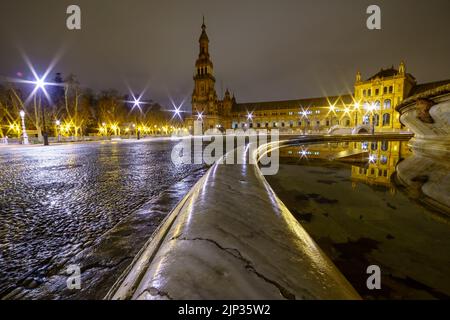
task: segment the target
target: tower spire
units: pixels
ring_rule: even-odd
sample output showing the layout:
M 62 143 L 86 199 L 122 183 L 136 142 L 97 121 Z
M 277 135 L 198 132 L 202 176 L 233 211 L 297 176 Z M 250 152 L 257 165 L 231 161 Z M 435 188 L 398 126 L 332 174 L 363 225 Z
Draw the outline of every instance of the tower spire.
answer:
M 206 27 L 205 22 L 205 17 L 203 14 L 202 19 L 202 27 L 201 25 L 202 31 L 205 31 Z
M 203 14 L 202 20 L 201 33 L 199 40 L 199 54 L 195 64 L 196 72 L 194 79 L 195 87 L 192 96 L 192 103 L 193 113 L 195 109 L 199 112 L 205 112 L 204 116 L 217 114 L 217 107 L 216 103 L 217 99 L 217 95 L 215 89 L 215 79 L 213 75 L 213 64 L 210 58 L 209 51 L 209 40 L 206 31 L 205 18 Z

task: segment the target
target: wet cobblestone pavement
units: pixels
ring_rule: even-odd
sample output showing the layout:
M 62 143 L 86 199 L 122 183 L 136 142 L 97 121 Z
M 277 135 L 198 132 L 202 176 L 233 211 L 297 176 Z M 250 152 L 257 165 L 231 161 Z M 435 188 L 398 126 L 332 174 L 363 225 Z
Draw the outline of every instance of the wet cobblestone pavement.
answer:
M 201 166 L 175 165 L 169 160 L 174 141 L 159 141 L 90 143 L 58 146 L 5 149 L 0 150 L 0 298 L 63 298 L 102 298 L 106 292 L 165 216 L 206 170 Z M 73 263 L 81 265 L 83 285 L 82 290 L 71 292 L 65 290 L 65 266 Z

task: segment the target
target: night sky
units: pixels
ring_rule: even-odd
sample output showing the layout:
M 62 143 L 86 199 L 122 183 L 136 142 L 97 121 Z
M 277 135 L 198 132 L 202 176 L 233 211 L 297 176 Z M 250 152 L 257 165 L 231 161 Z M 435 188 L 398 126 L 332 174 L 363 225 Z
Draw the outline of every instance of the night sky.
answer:
M 369 1 L 363 0 L 307 0 L 245 0 L 241 1 L 197 0 L 158 1 L 146 0 L 27 0 L 0 0 L 0 76 L 15 76 L 18 72 L 29 73 L 20 53 L 22 49 L 40 72 L 44 71 L 52 59 L 60 52 L 60 59 L 54 70 L 64 74 L 75 73 L 83 86 L 99 89 L 117 88 L 125 93 L 127 82 L 136 92 L 148 86 L 146 97 L 167 104 L 169 95 L 178 103 L 186 98 L 186 109 L 190 104 L 195 60 L 198 54 L 198 42 L 204 13 L 210 42 L 210 52 L 215 67 L 216 89 L 219 96 L 228 86 L 239 102 L 291 99 L 343 93 L 352 88 L 356 71 L 360 70 L 365 79 L 383 67 L 398 66 L 400 60 L 405 59 L 407 69 L 421 82 L 425 82 L 450 78 L 450 0 L 410 0 Z M 78 4 L 82 11 L 82 31 L 70 31 L 66 29 L 66 7 L 71 4 Z M 382 31 L 371 31 L 366 28 L 366 7 L 371 4 L 378 4 L 382 11 Z

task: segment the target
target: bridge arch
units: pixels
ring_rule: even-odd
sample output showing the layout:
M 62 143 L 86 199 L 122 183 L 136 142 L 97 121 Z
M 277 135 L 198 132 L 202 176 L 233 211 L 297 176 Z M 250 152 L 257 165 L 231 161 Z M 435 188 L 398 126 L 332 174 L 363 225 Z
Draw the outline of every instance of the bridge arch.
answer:
M 352 130 L 352 134 L 356 134 L 369 133 L 371 132 L 369 125 L 367 125 L 361 124 L 363 125 L 359 125 Z

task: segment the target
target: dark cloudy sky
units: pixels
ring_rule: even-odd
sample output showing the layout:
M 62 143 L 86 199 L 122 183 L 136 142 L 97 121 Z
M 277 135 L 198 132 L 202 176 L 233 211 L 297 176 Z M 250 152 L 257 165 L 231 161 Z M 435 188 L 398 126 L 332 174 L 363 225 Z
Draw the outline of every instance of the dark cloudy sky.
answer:
M 186 97 L 188 106 L 193 85 L 194 62 L 197 56 L 202 14 L 206 17 L 207 31 L 210 38 L 210 50 L 215 67 L 216 87 L 219 96 L 222 88 L 230 87 L 240 102 L 298 98 L 342 93 L 353 84 L 355 71 L 360 70 L 365 78 L 383 67 L 397 66 L 402 58 L 406 61 L 407 69 L 421 82 L 450 78 L 450 0 L 417 1 L 413 0 L 239 0 L 69 0 L 0 0 L 0 76 L 13 76 L 19 71 L 27 73 L 27 68 L 20 55 L 20 49 L 26 53 L 39 70 L 44 70 L 56 54 L 62 50 L 62 55 L 54 70 L 67 74 L 72 72 L 77 75 L 81 84 L 98 89 L 116 88 L 124 92 L 126 81 L 137 91 L 148 85 L 147 97 L 167 104 L 169 94 L 178 102 Z M 68 31 L 65 25 L 66 9 L 69 4 L 79 4 L 82 10 L 82 31 Z M 382 31 L 369 31 L 366 27 L 366 7 L 371 4 L 378 4 L 382 11 Z

